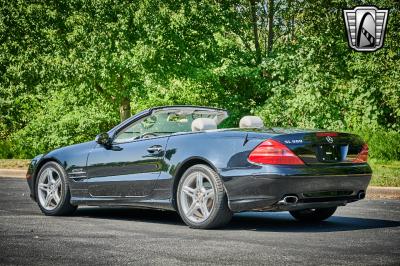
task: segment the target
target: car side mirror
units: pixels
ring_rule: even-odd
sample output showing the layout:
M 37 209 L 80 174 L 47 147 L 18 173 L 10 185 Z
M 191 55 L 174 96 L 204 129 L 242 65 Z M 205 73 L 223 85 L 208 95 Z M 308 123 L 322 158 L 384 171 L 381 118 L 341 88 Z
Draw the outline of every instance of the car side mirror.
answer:
M 111 140 L 109 134 L 105 132 L 103 133 L 101 133 L 96 136 L 95 141 L 99 144 L 101 145 L 108 146 L 111 144 Z

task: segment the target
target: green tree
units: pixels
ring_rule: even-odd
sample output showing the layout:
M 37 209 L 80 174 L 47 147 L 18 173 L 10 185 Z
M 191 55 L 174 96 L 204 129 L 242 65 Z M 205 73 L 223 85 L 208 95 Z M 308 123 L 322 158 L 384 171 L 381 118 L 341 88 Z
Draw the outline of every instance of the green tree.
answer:
M 360 132 L 377 132 L 394 140 L 400 129 L 400 81 L 400 49 L 398 28 L 400 27 L 399 3 L 391 0 L 373 1 L 377 6 L 390 8 L 385 48 L 373 53 L 357 53 L 348 48 L 341 9 L 367 3 L 341 0 L 322 1 L 278 0 L 198 1 L 138 1 L 84 0 L 58 1 L 17 0 L 0 2 L 0 156 L 17 156 L 28 157 L 61 146 L 93 139 L 97 133 L 104 131 L 138 111 L 152 106 L 174 104 L 196 104 L 227 108 L 232 114 L 225 126 L 236 126 L 241 116 L 252 113 L 262 116 L 267 126 L 315 127 Z

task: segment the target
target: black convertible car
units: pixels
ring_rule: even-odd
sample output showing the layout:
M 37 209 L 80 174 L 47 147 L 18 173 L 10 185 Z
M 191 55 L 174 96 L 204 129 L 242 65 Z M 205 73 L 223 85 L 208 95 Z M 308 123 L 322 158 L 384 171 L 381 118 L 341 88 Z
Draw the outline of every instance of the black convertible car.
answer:
M 371 169 L 367 163 L 368 147 L 361 138 L 353 134 L 311 130 L 275 128 L 265 128 L 260 117 L 246 116 L 241 119 L 239 128 L 218 129 L 218 125 L 229 116 L 223 109 L 194 106 L 168 106 L 148 109 L 134 116 L 107 132 L 99 134 L 94 141 L 61 148 L 36 157 L 32 160 L 27 175 L 31 195 L 45 215 L 69 215 L 80 205 L 107 206 L 128 206 L 174 210 L 178 211 L 184 222 L 194 228 L 214 228 L 228 223 L 234 212 L 249 211 L 289 211 L 296 220 L 311 221 L 321 221 L 331 216 L 338 207 L 365 197 L 365 192 L 371 177 Z

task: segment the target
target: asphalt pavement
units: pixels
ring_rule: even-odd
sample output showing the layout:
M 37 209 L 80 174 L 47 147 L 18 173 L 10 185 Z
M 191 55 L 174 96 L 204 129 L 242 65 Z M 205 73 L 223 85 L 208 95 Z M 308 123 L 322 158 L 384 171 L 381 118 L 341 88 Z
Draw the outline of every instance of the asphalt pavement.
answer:
M 295 222 L 287 212 L 279 213 L 260 213 L 252 212 L 237 214 L 226 228 L 215 230 L 194 230 L 187 227 L 176 213 L 164 211 L 115 208 L 82 207 L 71 217 L 49 217 L 42 215 L 36 203 L 30 200 L 26 180 L 11 178 L 0 178 L 0 265 L 84 265 L 114 265 L 185 265 L 189 264 L 248 265 L 340 265 L 344 264 L 361 265 L 400 265 L 400 200 L 365 200 L 340 207 L 335 216 L 317 225 Z

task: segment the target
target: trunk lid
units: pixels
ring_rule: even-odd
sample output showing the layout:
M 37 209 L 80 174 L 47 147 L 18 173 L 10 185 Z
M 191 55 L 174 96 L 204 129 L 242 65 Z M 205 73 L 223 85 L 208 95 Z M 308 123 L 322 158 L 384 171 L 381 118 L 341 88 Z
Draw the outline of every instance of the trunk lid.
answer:
M 273 136 L 272 139 L 277 140 L 286 146 L 296 154 L 299 158 L 303 160 L 305 164 L 313 165 L 318 164 L 344 164 L 355 163 L 356 158 L 363 149 L 364 141 L 359 136 L 348 133 L 330 132 L 324 131 L 306 132 L 288 133 L 280 135 Z

